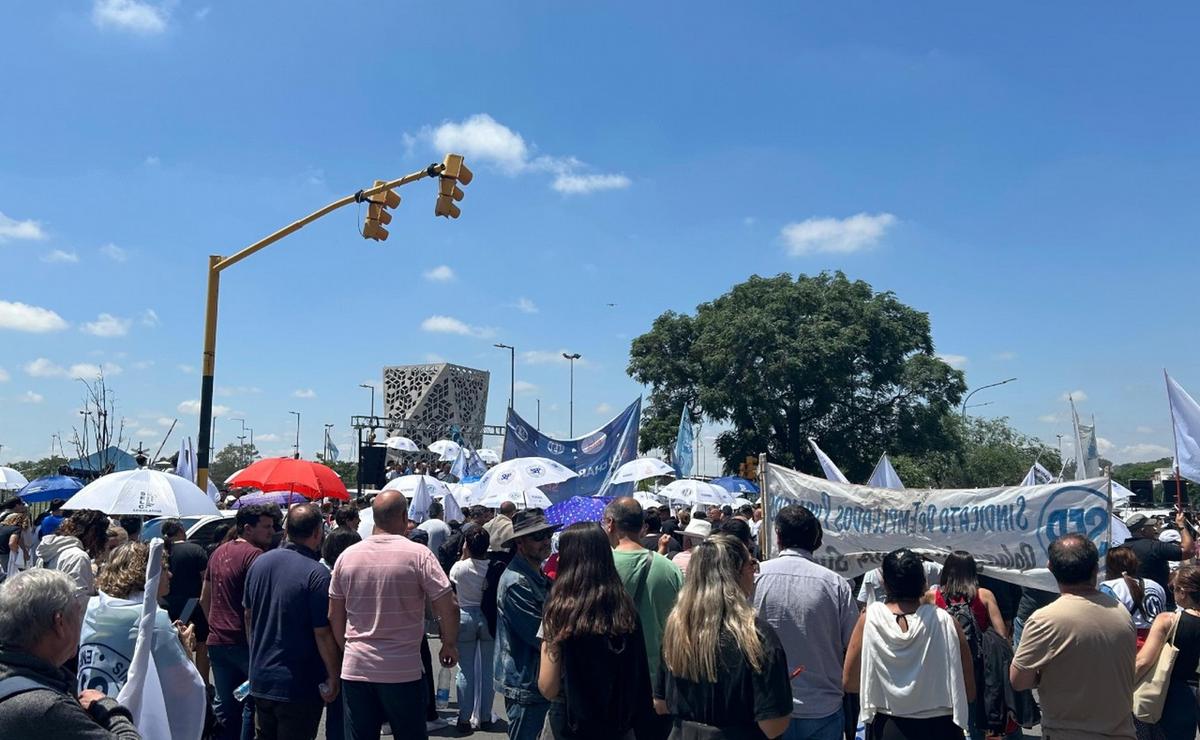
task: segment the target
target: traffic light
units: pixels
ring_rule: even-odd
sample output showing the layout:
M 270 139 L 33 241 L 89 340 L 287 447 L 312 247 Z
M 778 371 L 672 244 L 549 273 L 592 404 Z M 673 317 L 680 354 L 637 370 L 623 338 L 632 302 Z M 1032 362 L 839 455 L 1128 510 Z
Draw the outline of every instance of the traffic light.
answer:
M 458 218 L 462 212 L 454 202 L 463 200 L 464 193 L 457 185 L 467 186 L 473 179 L 473 173 L 464 163 L 462 155 L 452 154 L 447 154 L 444 160 L 439 182 L 439 193 L 435 206 L 435 216 L 441 216 L 451 218 Z
M 392 216 L 387 209 L 397 207 L 401 201 L 401 196 L 392 190 L 385 190 L 368 199 L 368 209 L 363 228 L 363 238 L 385 241 L 390 233 L 383 227 L 391 222 Z M 375 187 L 383 185 L 386 181 L 375 180 Z

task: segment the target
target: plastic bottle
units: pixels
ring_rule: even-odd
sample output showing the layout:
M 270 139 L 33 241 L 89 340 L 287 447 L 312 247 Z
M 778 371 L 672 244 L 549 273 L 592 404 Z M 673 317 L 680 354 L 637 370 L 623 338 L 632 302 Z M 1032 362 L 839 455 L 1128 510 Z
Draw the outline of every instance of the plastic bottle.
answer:
M 454 679 L 453 669 L 447 666 L 441 666 L 437 678 L 436 685 L 435 702 L 437 710 L 444 710 L 448 708 L 450 696 L 450 688 Z
M 236 701 L 241 702 L 246 699 L 250 692 L 250 682 L 247 680 L 233 691 L 233 696 Z

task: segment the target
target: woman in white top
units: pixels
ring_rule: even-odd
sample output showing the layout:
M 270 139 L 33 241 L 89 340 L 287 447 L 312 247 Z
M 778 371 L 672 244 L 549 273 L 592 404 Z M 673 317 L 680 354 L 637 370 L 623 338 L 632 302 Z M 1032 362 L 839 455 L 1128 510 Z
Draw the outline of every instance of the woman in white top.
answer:
M 1167 601 L 1165 589 L 1155 581 L 1136 577 L 1140 564 L 1136 554 L 1130 547 L 1120 546 L 1109 549 L 1105 557 L 1106 580 L 1100 584 L 1099 590 L 1114 597 L 1124 605 L 1129 612 L 1137 632 L 1139 649 L 1145 641 L 1155 618 L 1164 608 Z
M 923 599 L 927 586 L 920 556 L 905 548 L 887 554 L 881 568 L 886 599 L 869 605 L 857 623 L 848 648 L 843 677 L 844 691 L 860 694 L 860 721 L 868 724 L 873 740 L 961 740 L 968 724 L 968 702 L 975 700 L 975 684 L 969 649 L 954 617 Z
M 466 733 L 471 731 L 470 719 L 476 703 L 476 694 L 480 697 L 481 722 L 490 722 L 494 693 L 493 683 L 491 679 L 494 652 L 494 636 L 490 632 L 481 604 L 489 561 L 487 555 L 490 543 L 489 533 L 481 527 L 467 525 L 464 529 L 464 544 L 461 559 L 452 566 L 448 578 L 455 585 L 460 611 L 460 622 L 457 642 L 461 669 L 457 678 L 457 695 L 459 711 L 457 726 L 459 732 Z M 476 652 L 478 648 L 482 680 L 476 681 Z

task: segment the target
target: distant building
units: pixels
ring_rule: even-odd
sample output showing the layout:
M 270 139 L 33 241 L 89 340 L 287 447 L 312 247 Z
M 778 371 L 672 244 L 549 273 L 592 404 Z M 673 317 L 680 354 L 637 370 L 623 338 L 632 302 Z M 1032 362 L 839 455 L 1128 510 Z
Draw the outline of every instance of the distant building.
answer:
M 490 372 L 446 363 L 385 367 L 383 377 L 383 409 L 389 435 L 400 435 L 410 438 L 423 449 L 436 440 L 450 437 L 451 426 L 457 426 L 465 441 L 475 448 L 481 448 L 490 377 Z

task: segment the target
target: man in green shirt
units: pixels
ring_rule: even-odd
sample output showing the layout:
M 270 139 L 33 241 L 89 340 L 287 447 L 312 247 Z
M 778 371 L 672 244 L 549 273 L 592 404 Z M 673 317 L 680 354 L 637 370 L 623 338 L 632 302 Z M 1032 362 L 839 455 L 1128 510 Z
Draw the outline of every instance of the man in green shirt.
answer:
M 607 533 L 613 549 L 615 566 L 638 611 L 644 636 L 652 682 L 657 674 L 661 658 L 661 641 L 666 621 L 683 583 L 683 576 L 679 568 L 663 556 L 642 546 L 641 539 L 645 529 L 642 506 L 631 497 L 622 497 L 610 502 L 605 509 L 602 525 Z M 661 737 L 666 738 L 672 725 L 663 722 Z

